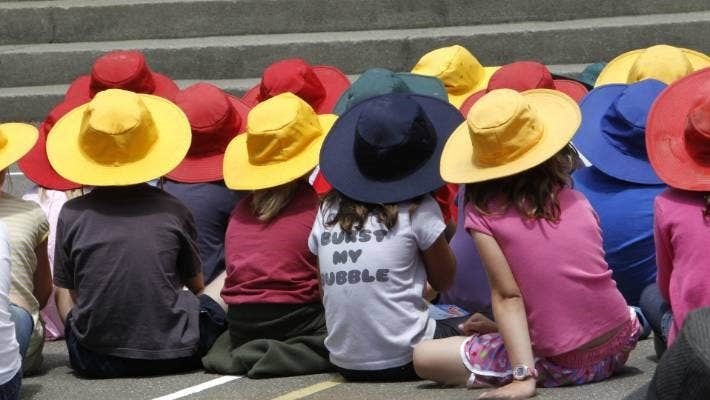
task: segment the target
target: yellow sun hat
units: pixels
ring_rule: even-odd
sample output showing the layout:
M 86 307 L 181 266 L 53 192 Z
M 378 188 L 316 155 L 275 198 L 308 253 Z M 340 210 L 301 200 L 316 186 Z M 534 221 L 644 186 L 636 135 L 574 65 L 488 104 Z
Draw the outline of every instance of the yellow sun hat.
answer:
M 475 103 L 469 112 L 466 121 L 457 128 L 445 144 L 440 163 L 440 172 L 445 181 L 453 183 L 471 183 L 485 181 L 510 176 L 537 166 L 553 156 L 568 144 L 581 122 L 581 112 L 576 102 L 564 93 L 547 89 L 537 89 L 521 92 L 509 89 L 498 89 L 488 93 Z
M 320 150 L 326 135 L 336 120 L 337 116 L 329 114 L 317 115 L 310 105 L 292 93 L 286 92 L 273 97 L 258 104 L 247 115 L 247 133 L 235 137 L 230 143 L 225 153 L 223 168 L 226 187 L 237 190 L 255 190 L 269 188 L 285 184 L 303 176 L 316 167 L 318 163 Z
M 161 97 L 116 89 L 110 89 L 98 93 L 91 101 L 68 112 L 53 126 L 47 139 L 47 154 L 52 167 L 63 177 L 77 183 L 94 186 L 121 186 L 142 183 L 163 176 L 175 168 L 187 153 L 191 140 L 191 129 L 188 119 L 178 106 Z
M 38 130 L 32 125 L 21 123 L 4 123 L 0 125 L 0 170 L 3 170 L 20 159 L 33 148 L 38 138 Z
M 454 45 L 433 50 L 421 57 L 411 72 L 417 74 L 436 77 L 442 81 L 448 93 L 449 102 L 458 108 L 470 95 L 487 87 L 490 78 L 499 67 L 485 67 L 465 48 L 459 45 Z
M 638 49 L 621 54 L 608 63 L 601 71 L 595 83 L 595 87 L 607 84 L 631 84 L 644 79 L 655 79 L 670 85 L 677 80 L 693 72 L 710 66 L 710 57 L 698 51 L 661 44 L 642 49 Z

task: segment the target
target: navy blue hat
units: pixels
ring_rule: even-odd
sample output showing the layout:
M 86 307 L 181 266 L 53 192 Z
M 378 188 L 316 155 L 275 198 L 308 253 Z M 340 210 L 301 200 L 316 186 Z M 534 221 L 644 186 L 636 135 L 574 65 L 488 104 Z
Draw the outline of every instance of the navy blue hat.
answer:
M 651 166 L 647 154 L 645 140 L 646 120 L 655 98 L 668 86 L 658 80 L 648 79 L 632 84 L 611 84 L 598 87 L 588 93 L 581 102 L 582 122 L 572 141 L 585 157 L 598 169 L 608 175 L 621 180 L 643 184 L 661 184 L 662 182 Z
M 435 190 L 444 185 L 438 169 L 442 150 L 448 137 L 464 120 L 459 111 L 448 102 L 429 96 L 413 94 L 392 93 L 367 99 L 352 107 L 339 118 L 328 133 L 320 153 L 320 168 L 327 181 L 337 190 L 350 198 L 367 203 L 394 203 L 414 198 Z

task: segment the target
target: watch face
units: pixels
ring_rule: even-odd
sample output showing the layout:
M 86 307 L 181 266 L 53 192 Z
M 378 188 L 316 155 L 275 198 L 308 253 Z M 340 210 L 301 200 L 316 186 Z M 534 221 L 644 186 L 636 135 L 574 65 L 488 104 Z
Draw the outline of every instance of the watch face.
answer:
M 527 377 L 528 375 L 528 368 L 525 366 L 520 365 L 522 366 L 518 366 L 514 367 L 513 372 L 513 378 L 516 379 L 523 379 Z

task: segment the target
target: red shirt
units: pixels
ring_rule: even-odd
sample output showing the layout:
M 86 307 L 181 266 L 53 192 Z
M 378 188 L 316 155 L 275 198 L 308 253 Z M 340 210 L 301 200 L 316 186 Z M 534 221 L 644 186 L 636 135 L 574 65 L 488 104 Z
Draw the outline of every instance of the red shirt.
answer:
M 300 304 L 320 301 L 316 257 L 310 252 L 307 243 L 319 205 L 319 200 L 316 194 L 308 184 L 301 184 L 291 202 L 270 222 L 260 222 L 251 209 L 252 196 L 248 196 L 239 202 L 231 214 L 225 237 L 225 258 L 227 275 L 221 295 L 225 302 L 231 305 L 249 303 L 271 303 Z

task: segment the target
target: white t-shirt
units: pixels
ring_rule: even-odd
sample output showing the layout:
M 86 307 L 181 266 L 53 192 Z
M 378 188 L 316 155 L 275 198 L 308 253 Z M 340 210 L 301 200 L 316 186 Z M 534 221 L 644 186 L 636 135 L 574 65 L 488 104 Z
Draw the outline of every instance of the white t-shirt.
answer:
M 389 231 L 371 215 L 362 230 L 347 234 L 336 224 L 327 228 L 324 223 L 337 211 L 333 207 L 320 209 L 308 241 L 310 250 L 318 256 L 328 334 L 325 340 L 333 364 L 343 368 L 355 370 L 379 370 L 405 365 L 412 361 L 412 347 L 424 339 L 432 339 L 436 322 L 429 317 L 423 294 L 427 278 L 421 251 L 428 249 L 442 233 L 445 227 L 440 208 L 430 196 L 426 196 L 410 216 L 410 203 L 400 203 L 397 224 Z
M 9 292 L 11 283 L 10 258 L 10 253 L 8 237 L 5 225 L 0 222 L 0 385 L 9 382 L 17 373 L 21 367 L 21 358 L 19 352 L 19 346 L 16 340 L 14 323 L 12 322 L 9 310 Z

